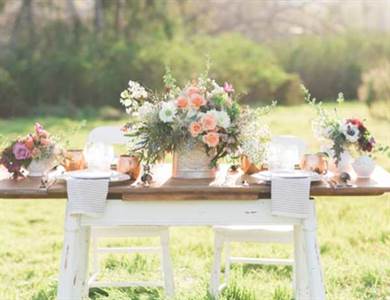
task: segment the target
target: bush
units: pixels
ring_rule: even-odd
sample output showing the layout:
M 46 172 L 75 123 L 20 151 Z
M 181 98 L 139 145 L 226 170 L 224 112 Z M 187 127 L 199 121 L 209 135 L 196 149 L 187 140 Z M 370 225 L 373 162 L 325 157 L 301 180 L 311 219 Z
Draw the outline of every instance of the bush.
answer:
M 361 83 L 361 73 L 377 64 L 384 58 L 390 59 L 390 40 L 383 34 L 347 32 L 341 35 L 315 36 L 305 36 L 285 41 L 274 43 L 272 46 L 284 69 L 288 72 L 293 72 L 299 74 L 306 87 L 310 90 L 313 96 L 322 100 L 332 99 L 336 97 L 338 92 L 342 91 L 347 99 L 356 99 L 358 88 Z
M 390 120 L 390 61 L 384 61 L 381 65 L 366 72 L 362 76 L 362 83 L 359 89 L 359 100 L 366 102 L 369 107 L 371 113 L 376 117 L 385 119 Z
M 28 110 L 24 102 L 19 99 L 19 95 L 17 85 L 7 70 L 3 69 L 0 65 L 0 117 L 8 117 L 13 115 L 19 111 L 27 113 Z
M 138 71 L 137 73 L 146 76 L 140 79 L 153 88 L 161 88 L 161 78 L 164 71 L 164 64 L 171 65 L 174 76 L 183 84 L 199 72 L 204 71 L 208 56 L 211 62 L 210 74 L 220 82 L 231 81 L 237 90 L 244 93 L 242 98 L 244 102 L 254 104 L 269 103 L 277 98 L 282 103 L 295 104 L 303 101 L 300 90 L 300 81 L 298 76 L 286 73 L 278 64 L 276 59 L 270 50 L 239 35 L 224 35 L 217 37 L 198 36 L 188 40 L 181 38 L 145 46 L 139 54 L 139 65 L 145 72 Z
M 219 82 L 232 81 L 238 91 L 243 92 L 242 98 L 244 102 L 257 105 L 271 102 L 276 98 L 280 103 L 295 104 L 304 100 L 300 93 L 298 76 L 286 73 L 279 65 L 273 53 L 267 48 L 239 35 L 225 35 L 214 37 L 198 36 L 188 39 L 178 34 L 174 38 L 160 37 L 147 38 L 130 41 L 126 36 L 103 36 L 99 38 L 87 28 L 80 29 L 78 38 L 72 35 L 69 25 L 59 22 L 54 22 L 46 26 L 36 44 L 20 43 L 7 50 L 2 50 L 0 58 L 0 117 L 29 114 L 76 115 L 81 111 L 104 106 L 120 107 L 119 94 L 126 86 L 129 79 L 136 80 L 153 89 L 162 89 L 162 78 L 166 65 L 171 65 L 174 74 L 182 84 L 204 70 L 208 55 L 212 64 L 211 73 Z

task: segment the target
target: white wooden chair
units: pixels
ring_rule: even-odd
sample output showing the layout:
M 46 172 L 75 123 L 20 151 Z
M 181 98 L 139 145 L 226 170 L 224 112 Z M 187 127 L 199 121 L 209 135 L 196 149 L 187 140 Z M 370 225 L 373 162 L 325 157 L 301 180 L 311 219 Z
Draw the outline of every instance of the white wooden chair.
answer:
M 95 287 L 134 287 L 138 286 L 151 287 L 164 287 L 167 296 L 172 297 L 174 294 L 174 288 L 173 273 L 169 248 L 169 228 L 165 226 L 118 226 L 114 227 L 91 227 L 92 253 L 93 274 L 88 281 L 88 288 Z M 141 281 L 137 282 L 127 281 L 120 282 L 108 281 L 98 281 L 97 278 L 101 270 L 100 268 L 99 255 L 110 253 L 161 253 L 163 283 L 159 281 Z M 98 243 L 101 238 L 120 238 L 123 237 L 160 237 L 160 247 L 99 247 Z M 125 144 L 129 141 L 123 134 L 119 127 L 107 126 L 93 128 L 88 137 L 88 143 L 103 143 L 108 145 Z
M 294 238 L 294 229 L 292 225 L 275 225 L 253 226 L 238 226 L 214 226 L 215 243 L 213 267 L 211 277 L 210 290 L 213 295 L 216 295 L 227 286 L 229 278 L 231 264 L 236 263 L 256 264 L 267 265 L 289 265 L 293 267 L 293 280 L 295 283 L 295 274 L 294 259 L 266 258 L 232 257 L 230 253 L 230 244 L 233 242 L 247 242 L 270 243 L 293 244 Z M 306 148 L 305 142 L 295 136 L 276 136 L 272 138 L 271 143 L 283 145 L 292 145 L 297 147 L 299 156 L 302 157 Z M 220 284 L 221 256 L 225 246 L 225 262 L 224 283 Z

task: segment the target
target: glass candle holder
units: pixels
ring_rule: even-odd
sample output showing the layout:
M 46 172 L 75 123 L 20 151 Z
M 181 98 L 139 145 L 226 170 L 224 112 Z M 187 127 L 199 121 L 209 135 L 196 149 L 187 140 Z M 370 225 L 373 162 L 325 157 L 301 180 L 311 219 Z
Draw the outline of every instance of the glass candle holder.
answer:
M 66 171 L 70 171 L 81 170 L 86 168 L 86 164 L 83 152 L 83 150 L 77 149 L 71 149 L 66 151 L 65 158 L 65 164 L 64 166 Z
M 129 155 L 121 155 L 118 159 L 117 167 L 117 171 L 121 173 L 128 174 L 135 181 L 138 177 L 140 172 L 140 163 L 139 159 L 135 156 Z
M 305 154 L 302 160 L 300 165 L 301 169 L 308 171 L 312 171 L 317 173 L 320 174 L 326 174 L 328 170 L 328 163 L 326 155 L 319 153 L 315 154 Z

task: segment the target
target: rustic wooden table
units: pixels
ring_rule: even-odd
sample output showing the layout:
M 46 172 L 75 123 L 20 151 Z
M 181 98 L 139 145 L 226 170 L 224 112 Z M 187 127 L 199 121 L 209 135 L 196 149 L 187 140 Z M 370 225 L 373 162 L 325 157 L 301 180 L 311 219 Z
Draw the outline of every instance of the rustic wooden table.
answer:
M 294 225 L 295 260 L 297 265 L 296 276 L 296 295 L 298 299 L 325 299 L 325 294 L 316 235 L 315 201 L 310 201 L 312 208 L 310 217 L 306 219 L 279 217 L 271 215 L 270 186 L 263 183 L 243 184 L 239 174 L 227 176 L 221 172 L 216 181 L 202 180 L 186 180 L 170 178 L 170 165 L 161 165 L 154 174 L 155 182 L 148 187 L 141 186 L 135 182 L 120 186 L 110 187 L 105 213 L 99 218 L 66 214 L 63 251 L 61 260 L 58 299 L 81 299 L 86 288 L 88 261 L 89 234 L 91 226 L 159 225 L 180 226 L 243 225 L 286 224 Z M 378 166 L 370 179 L 352 179 L 351 186 L 336 188 L 324 181 L 311 185 L 311 196 L 364 196 L 379 195 L 390 192 L 390 174 Z M 57 199 L 66 197 L 66 188 L 64 183 L 57 183 L 47 188 L 40 188 L 40 178 L 27 178 L 19 181 L 7 179 L 0 180 L 0 198 L 48 198 Z M 235 180 L 226 181 L 228 177 Z

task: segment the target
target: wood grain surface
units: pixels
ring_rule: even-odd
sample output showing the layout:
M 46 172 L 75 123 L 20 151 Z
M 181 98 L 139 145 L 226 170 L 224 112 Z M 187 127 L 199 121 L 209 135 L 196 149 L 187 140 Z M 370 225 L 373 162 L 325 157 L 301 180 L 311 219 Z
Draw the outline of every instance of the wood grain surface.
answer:
M 132 181 L 123 185 L 119 185 L 110 187 L 108 198 L 113 199 L 121 199 L 129 201 L 134 200 L 162 200 L 166 201 L 173 200 L 249 200 L 270 197 L 270 185 L 263 182 L 254 183 L 239 172 L 235 173 L 227 173 L 226 168 L 221 168 L 215 180 L 197 179 L 183 179 L 171 178 L 171 165 L 166 164 L 156 166 L 153 172 L 154 183 L 146 187 L 140 183 Z M 380 195 L 390 192 L 390 174 L 378 165 L 370 179 L 360 179 L 354 178 L 354 173 L 350 186 L 340 187 L 335 188 L 327 182 L 323 181 L 311 184 L 311 196 L 361 196 Z M 0 180 L 0 198 L 18 198 L 22 199 L 35 198 L 66 198 L 66 188 L 65 183 L 61 182 L 56 183 L 47 188 L 41 188 L 40 178 L 32 178 L 28 177 L 20 180 L 6 179 Z M 253 183 L 248 184 L 248 181 Z

